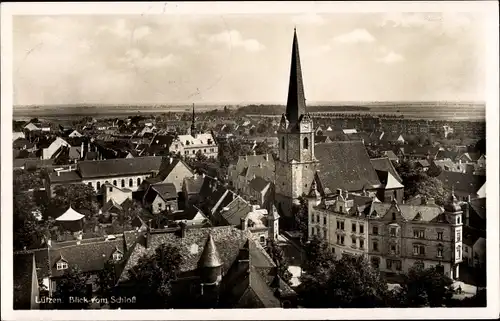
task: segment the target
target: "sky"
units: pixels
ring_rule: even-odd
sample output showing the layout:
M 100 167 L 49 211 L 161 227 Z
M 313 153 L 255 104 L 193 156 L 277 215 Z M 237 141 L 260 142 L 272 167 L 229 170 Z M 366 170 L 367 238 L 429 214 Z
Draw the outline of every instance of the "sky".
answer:
M 257 103 L 286 103 L 293 31 L 297 29 L 306 98 L 308 102 L 434 100 L 483 101 L 486 83 L 485 32 L 480 13 L 392 13 L 369 13 L 206 15 L 131 15 L 15 16 L 13 20 L 13 67 L 14 105 L 92 104 Z

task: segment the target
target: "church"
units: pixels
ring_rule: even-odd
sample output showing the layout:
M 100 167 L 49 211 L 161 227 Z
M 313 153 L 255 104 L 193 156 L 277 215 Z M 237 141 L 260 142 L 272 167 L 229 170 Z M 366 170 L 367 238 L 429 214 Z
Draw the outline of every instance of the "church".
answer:
M 339 189 L 353 193 L 361 193 L 375 195 L 382 201 L 394 199 L 401 203 L 403 195 L 403 187 L 401 180 L 390 162 L 379 161 L 376 167 L 370 158 L 362 141 L 344 141 L 315 144 L 313 117 L 307 112 L 297 33 L 294 29 L 287 103 L 285 112 L 282 116 L 277 133 L 279 144 L 278 158 L 275 163 L 275 187 L 274 200 L 280 216 L 291 218 L 293 206 L 299 204 L 300 197 L 318 193 L 318 197 L 325 197 L 335 194 Z

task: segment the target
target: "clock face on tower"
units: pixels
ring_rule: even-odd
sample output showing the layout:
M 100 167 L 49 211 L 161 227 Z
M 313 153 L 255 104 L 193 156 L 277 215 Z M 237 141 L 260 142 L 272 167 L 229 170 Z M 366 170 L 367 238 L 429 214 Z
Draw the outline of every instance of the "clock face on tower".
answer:
M 306 123 L 302 124 L 302 129 L 305 131 L 309 131 L 310 129 L 310 125 L 309 123 Z

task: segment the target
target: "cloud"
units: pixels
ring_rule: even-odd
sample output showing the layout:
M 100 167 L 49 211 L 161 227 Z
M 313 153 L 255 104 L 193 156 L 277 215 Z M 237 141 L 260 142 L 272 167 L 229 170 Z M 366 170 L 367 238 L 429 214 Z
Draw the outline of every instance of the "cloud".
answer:
M 334 38 L 335 43 L 336 42 L 349 44 L 360 43 L 369 43 L 374 42 L 377 40 L 365 29 L 356 29 L 348 33 L 340 35 Z
M 403 56 L 393 51 L 387 51 L 382 57 L 374 59 L 377 61 L 377 62 L 387 64 L 392 64 L 404 61 L 405 60 Z
M 177 62 L 177 58 L 173 54 L 169 54 L 165 56 L 155 55 L 150 54 L 146 55 L 140 50 L 136 48 L 131 49 L 127 50 L 124 57 L 118 59 L 119 62 L 127 64 L 130 68 L 138 68 L 143 70 L 147 70 L 157 68 L 161 68 L 175 64 Z
M 142 26 L 133 30 L 133 35 L 134 39 L 141 39 L 151 34 L 151 29 L 147 26 Z
M 265 49 L 265 46 L 259 42 L 255 39 L 244 39 L 240 32 L 236 30 L 230 30 L 232 31 L 227 31 L 213 35 L 208 37 L 208 41 L 212 43 L 218 43 L 223 44 L 229 47 L 239 47 L 251 52 L 255 52 L 260 51 Z
M 111 34 L 120 38 L 130 37 L 131 36 L 131 32 L 132 31 L 127 28 L 125 19 L 117 19 L 113 25 L 109 26 L 110 25 L 105 25 L 98 28 L 98 33 L 111 33 Z
M 324 18 L 320 15 L 313 13 L 308 13 L 310 14 L 305 14 L 293 16 L 292 19 L 293 23 L 300 25 L 304 24 L 305 25 L 322 25 L 326 22 Z

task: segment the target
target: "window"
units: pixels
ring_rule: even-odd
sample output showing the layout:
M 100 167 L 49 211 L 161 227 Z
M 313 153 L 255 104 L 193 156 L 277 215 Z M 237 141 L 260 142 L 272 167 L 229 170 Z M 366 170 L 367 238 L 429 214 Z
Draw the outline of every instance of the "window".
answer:
M 401 261 L 394 261 L 396 266 L 396 270 L 400 271 L 402 270 L 402 266 Z
M 418 238 L 423 239 L 425 238 L 425 235 L 424 230 L 413 230 L 413 232 L 414 238 Z
M 390 230 L 390 235 L 391 237 L 395 237 L 396 235 L 396 230 L 398 230 L 394 227 L 391 227 Z
M 90 182 L 89 181 L 88 186 L 93 187 L 92 182 Z
M 439 240 L 443 240 L 443 232 L 437 232 L 437 239 Z
M 336 221 L 337 228 L 339 231 L 340 227 L 340 221 Z
M 388 269 L 392 269 L 392 260 L 388 260 L 387 258 L 386 263 L 387 270 Z
M 395 221 L 396 219 L 396 214 L 394 213 L 392 213 L 392 220 Z
M 308 147 L 309 144 L 308 139 L 306 136 L 303 140 L 303 149 L 308 149 L 309 145 Z
M 345 230 L 344 222 L 342 220 L 340 223 L 341 230 Z
M 456 234 L 456 241 L 459 242 L 461 241 L 461 231 L 457 231 Z
M 341 206 L 339 206 L 339 212 L 342 213 L 343 211 L 343 207 Z
M 457 224 L 461 224 L 461 217 L 459 216 L 457 216 Z
M 394 244 L 390 246 L 390 253 L 394 255 L 395 253 L 396 255 L 396 244 L 395 246 Z
M 356 232 L 356 223 L 352 223 L 352 232 Z
M 314 236 L 315 234 L 315 228 L 313 227 L 311 227 L 311 236 Z
M 335 248 L 333 246 L 332 249 L 331 249 L 333 254 L 335 254 Z
M 184 151 L 184 152 L 186 156 L 189 152 L 190 151 Z
M 465 251 L 465 253 L 469 253 L 468 247 L 466 247 L 468 246 L 464 247 Z
M 320 222 L 320 218 L 319 215 L 316 215 L 316 223 L 319 223 Z
M 117 181 L 115 180 L 113 180 L 113 185 L 116 186 L 117 186 Z
M 56 267 L 58 271 L 59 270 L 64 270 L 68 268 L 68 264 L 65 262 L 64 262 L 60 261 L 62 262 L 58 262 Z
M 435 255 L 439 258 L 442 258 L 443 256 L 443 248 L 442 246 L 438 246 L 437 251 L 437 255 Z
M 97 190 L 100 190 L 101 184 L 100 182 L 97 182 L 96 187 L 97 185 Z
M 120 261 L 123 257 L 122 253 L 118 252 L 114 252 L 116 253 L 113 253 L 113 260 L 116 261 Z
M 159 204 L 158 202 L 158 209 L 161 210 L 162 209 L 162 205 L 164 205 L 160 202 Z
M 459 246 L 461 245 L 457 246 L 456 251 L 456 259 L 460 259 L 461 257 L 461 246 Z
M 378 251 L 378 243 L 379 242 L 375 241 L 373 243 L 373 251 Z
M 364 240 L 360 240 L 359 243 L 359 245 L 360 249 L 364 249 Z
M 192 154 L 196 154 L 196 151 L 194 150 L 193 149 Z
M 327 219 L 326 215 L 323 219 L 323 224 L 326 225 L 327 223 Z
M 323 237 L 326 241 L 327 237 L 327 230 L 325 227 L 323 230 Z
M 344 236 L 338 235 L 337 236 L 337 243 L 341 245 L 344 245 Z
M 137 186 L 139 186 L 141 181 L 141 178 L 137 178 Z
M 260 243 L 265 244 L 265 236 L 260 236 Z
M 352 247 L 356 247 L 356 238 L 354 237 L 352 237 L 351 242 Z
M 133 180 L 131 179 L 129 179 L 129 187 L 132 187 L 133 185 Z
M 373 235 L 378 235 L 378 227 L 377 226 L 373 226 Z
M 380 258 L 376 257 L 372 257 L 371 260 L 372 265 L 376 268 L 379 268 L 380 262 Z
M 281 148 L 284 149 L 285 149 L 285 139 L 286 138 L 282 137 L 281 144 Z
M 359 226 L 359 233 L 362 234 L 364 233 L 364 226 L 365 225 L 361 224 Z
M 113 187 L 109 187 L 109 192 L 112 192 L 113 191 Z
M 413 255 L 425 255 L 425 246 L 420 244 L 414 244 L 413 247 Z
M 121 186 L 122 188 L 125 187 L 125 181 L 123 178 L 121 181 Z

